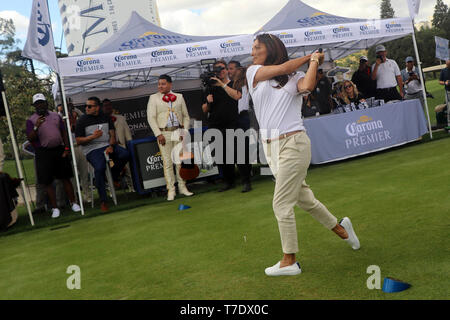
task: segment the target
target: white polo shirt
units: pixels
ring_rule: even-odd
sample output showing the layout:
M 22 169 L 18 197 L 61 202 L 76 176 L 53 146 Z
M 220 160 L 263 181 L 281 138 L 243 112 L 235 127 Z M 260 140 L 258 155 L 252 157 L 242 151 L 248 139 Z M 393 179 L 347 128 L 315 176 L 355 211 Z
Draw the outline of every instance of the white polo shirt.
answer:
M 305 130 L 301 116 L 301 109 L 303 100 L 297 89 L 297 82 L 306 75 L 302 72 L 298 72 L 290 78 L 288 82 L 284 87 L 279 89 L 275 88 L 278 84 L 275 80 L 269 80 L 258 82 L 255 88 L 253 86 L 255 74 L 262 65 L 253 65 L 248 68 L 246 76 L 248 82 L 249 92 L 253 100 L 255 115 L 259 124 L 262 139 L 275 138 L 282 134 L 300 130 Z
M 386 59 L 386 61 L 379 65 L 376 78 L 377 82 L 377 89 L 382 89 L 395 87 L 398 86 L 396 76 L 401 76 L 401 72 L 398 65 L 395 61 L 390 59 Z M 375 68 L 376 64 L 372 64 L 372 72 Z

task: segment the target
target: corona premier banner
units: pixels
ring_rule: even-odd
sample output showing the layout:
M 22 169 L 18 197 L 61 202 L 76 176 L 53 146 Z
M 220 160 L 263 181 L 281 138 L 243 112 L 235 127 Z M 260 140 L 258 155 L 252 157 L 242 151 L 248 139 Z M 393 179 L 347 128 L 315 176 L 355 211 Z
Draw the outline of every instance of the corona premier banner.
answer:
M 59 0 L 59 5 L 66 42 L 68 52 L 70 56 L 84 54 L 91 52 L 98 48 L 104 41 L 119 30 L 130 17 L 133 10 L 138 12 L 143 17 L 159 27 L 160 23 L 156 0 L 98 0 L 94 1 L 86 0 Z
M 329 43 L 348 41 L 355 41 L 363 39 L 379 38 L 385 36 L 392 36 L 409 34 L 413 32 L 413 28 L 411 20 L 407 18 L 391 18 L 393 19 L 373 20 L 366 21 L 315 27 L 286 30 L 282 30 L 270 33 L 279 37 L 287 47 L 292 47 L 324 44 Z

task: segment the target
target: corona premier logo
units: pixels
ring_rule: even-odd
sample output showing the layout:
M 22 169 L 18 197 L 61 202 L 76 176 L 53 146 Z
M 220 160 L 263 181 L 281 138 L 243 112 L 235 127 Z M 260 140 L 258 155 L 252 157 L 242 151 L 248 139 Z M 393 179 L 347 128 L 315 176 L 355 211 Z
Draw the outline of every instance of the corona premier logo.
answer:
M 154 155 L 150 156 L 147 158 L 147 162 L 149 165 L 153 165 L 157 164 L 157 163 L 162 161 L 161 152 L 158 152 Z
M 357 122 L 349 123 L 346 127 L 346 131 L 347 135 L 352 136 L 357 136 L 361 134 L 366 132 L 371 131 L 378 129 L 383 129 L 383 125 L 382 121 L 378 120 L 379 121 L 373 121 L 373 119 L 367 116 L 362 116 Z
M 209 50 L 207 46 L 195 45 L 194 46 L 190 46 L 186 48 L 186 58 L 191 58 L 202 57 L 207 56 L 212 54 L 210 50 Z
M 151 56 L 154 57 L 165 56 L 174 54 L 172 50 L 164 49 L 158 49 L 160 50 L 153 51 L 151 52 Z
M 366 35 L 379 34 L 380 32 L 380 31 L 376 26 L 372 25 L 364 24 L 365 25 L 360 25 L 360 35 Z
M 244 51 L 244 49 L 241 44 L 242 43 L 233 40 L 229 40 L 220 44 L 220 53 L 235 53 Z
M 131 55 L 128 53 L 124 53 L 126 54 L 119 55 L 114 58 L 115 61 L 117 62 L 128 61 L 138 59 L 137 55 Z
M 120 51 L 141 48 L 145 48 L 155 46 L 162 46 L 183 43 L 192 41 L 192 38 L 184 38 L 178 35 L 165 35 L 161 33 L 156 32 L 148 31 L 137 37 L 123 43 L 121 44 Z
M 304 41 L 320 41 L 325 39 L 325 35 L 322 34 L 324 33 L 320 30 L 311 29 L 311 30 L 305 32 L 304 34 L 305 36 Z
M 129 67 L 142 64 L 141 60 L 139 59 L 137 55 L 132 54 L 128 53 L 123 53 L 125 54 L 117 55 L 114 59 L 114 67 L 117 68 Z
M 335 39 L 348 38 L 353 36 L 353 33 L 352 33 L 350 28 L 342 26 L 340 26 L 336 28 L 333 28 L 333 36 L 331 36 Z
M 391 33 L 404 32 L 404 28 L 403 28 L 402 24 L 398 23 L 394 21 L 393 21 L 390 23 L 385 25 L 386 29 L 386 32 Z
M 164 63 L 177 60 L 177 56 L 174 54 L 173 50 L 165 49 L 167 48 L 164 48 L 150 52 L 152 57 L 149 62 L 153 64 L 158 63 Z
M 190 53 L 200 51 L 205 51 L 209 49 L 206 46 L 194 45 L 195 46 L 187 47 L 186 50 L 189 54 Z
M 100 64 L 100 60 L 99 59 L 95 59 L 91 58 L 87 57 L 89 58 L 82 59 L 77 61 L 77 66 L 79 67 L 91 65 Z
M 99 71 L 104 70 L 104 66 L 101 62 L 100 59 L 96 59 L 89 57 L 76 61 L 78 62 L 76 64 L 77 66 L 75 70 L 76 73 L 81 73 L 95 71 Z

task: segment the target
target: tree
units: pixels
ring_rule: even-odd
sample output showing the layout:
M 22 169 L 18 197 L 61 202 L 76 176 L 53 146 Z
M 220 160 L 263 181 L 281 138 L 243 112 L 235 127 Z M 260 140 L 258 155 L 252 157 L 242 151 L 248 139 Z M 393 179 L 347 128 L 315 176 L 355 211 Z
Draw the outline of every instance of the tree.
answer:
M 449 18 L 450 12 L 448 6 L 441 0 L 437 0 L 437 2 L 435 6 L 435 11 L 434 11 L 432 23 L 433 27 L 437 28 L 442 29 L 445 24 L 446 20 L 450 19 Z
M 391 1 L 389 0 L 383 0 L 381 1 L 380 10 L 380 15 L 381 19 L 385 19 L 394 18 L 395 14 L 395 12 L 393 8 L 392 9 Z
M 31 72 L 27 68 L 23 63 L 24 59 L 21 55 L 20 50 L 17 50 L 17 40 L 15 40 L 15 28 L 12 20 L 0 19 L 0 47 L 1 51 L 0 58 L 0 68 L 2 72 L 4 80 L 7 99 L 14 128 L 18 144 L 22 144 L 27 140 L 25 132 L 26 119 L 35 111 L 31 104 L 31 97 L 38 92 L 42 92 L 48 99 L 50 108 L 52 108 L 52 100 L 51 87 L 53 82 L 50 76 L 46 77 L 37 77 Z M 6 118 L 0 118 L 0 135 L 4 144 L 6 156 L 10 159 L 13 157 L 7 122 Z

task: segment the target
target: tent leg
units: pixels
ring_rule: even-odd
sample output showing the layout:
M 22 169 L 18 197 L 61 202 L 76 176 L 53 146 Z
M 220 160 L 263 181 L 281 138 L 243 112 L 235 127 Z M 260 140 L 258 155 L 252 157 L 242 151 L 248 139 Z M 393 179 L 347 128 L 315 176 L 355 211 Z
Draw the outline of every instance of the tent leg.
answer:
M 429 128 L 430 138 L 433 139 L 430 116 L 429 114 L 427 98 L 426 94 L 425 85 L 424 79 L 421 66 L 422 62 L 421 62 L 418 50 L 418 48 L 415 35 L 414 24 L 414 20 L 412 21 L 413 29 L 412 37 L 416 58 L 417 64 L 419 71 L 420 80 L 422 84 L 422 93 L 424 101 L 426 114 L 428 119 L 428 124 Z
M 4 104 L 10 133 L 16 164 L 18 174 L 21 181 L 21 186 L 23 194 L 24 200 L 28 213 L 31 225 L 33 226 L 35 225 L 30 205 L 30 196 L 27 192 L 22 169 L 20 162 L 19 154 L 18 150 L 17 143 L 14 132 L 11 118 L 5 92 L 1 90 L 2 97 Z
M 84 215 L 84 207 L 82 195 L 81 191 L 77 165 L 74 148 L 72 135 L 70 122 L 68 109 L 63 80 L 58 74 L 57 76 L 61 92 L 61 96 L 65 112 L 66 118 L 65 116 L 68 137 L 69 141 L 72 158 L 75 178 L 76 179 L 77 191 L 79 198 L 79 204 L 81 208 L 81 215 Z

